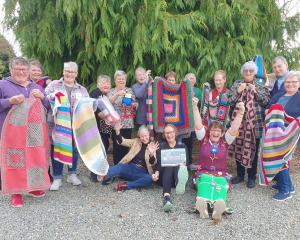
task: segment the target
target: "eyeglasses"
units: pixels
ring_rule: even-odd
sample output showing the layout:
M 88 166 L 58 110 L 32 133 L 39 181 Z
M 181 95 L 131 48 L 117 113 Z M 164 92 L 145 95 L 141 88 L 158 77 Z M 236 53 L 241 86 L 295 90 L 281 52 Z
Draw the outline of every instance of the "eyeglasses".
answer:
M 65 70 L 63 71 L 67 73 L 72 73 L 76 74 L 77 72 L 78 71 Z
M 27 68 L 23 68 L 13 67 L 14 72 L 15 71 L 17 71 L 22 72 L 20 71 L 25 72 L 30 70 Z
M 255 71 L 252 69 L 244 69 L 243 72 L 251 72 L 251 73 Z
M 169 135 L 174 133 L 174 131 L 170 131 L 168 132 L 164 132 L 165 135 Z
M 286 81 L 285 84 L 295 84 L 299 83 L 299 81 Z
M 210 129 L 210 132 L 217 132 L 221 133 L 223 131 L 219 129 Z

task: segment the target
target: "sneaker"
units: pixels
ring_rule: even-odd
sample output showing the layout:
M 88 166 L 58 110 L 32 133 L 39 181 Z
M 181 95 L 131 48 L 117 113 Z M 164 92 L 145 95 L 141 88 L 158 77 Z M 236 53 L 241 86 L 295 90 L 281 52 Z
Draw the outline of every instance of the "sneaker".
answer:
M 90 174 L 90 178 L 91 182 L 97 183 L 98 182 L 98 178 L 96 177 L 98 177 L 95 173 L 91 172 Z
M 60 179 L 54 179 L 51 185 L 50 190 L 51 191 L 55 191 L 59 190 L 59 189 L 62 185 L 62 180 Z
M 279 188 L 277 184 L 275 184 L 270 187 L 273 189 L 278 190 Z
M 170 196 L 169 197 L 168 195 L 164 197 L 163 204 L 163 210 L 166 212 L 170 212 L 173 208 L 173 206 Z
M 292 198 L 292 196 L 290 192 L 286 193 L 283 193 L 279 192 L 275 194 L 272 199 L 278 201 L 284 201 L 288 199 Z
M 293 194 L 295 193 L 295 188 L 292 184 L 291 190 L 290 188 L 290 193 Z M 277 184 L 273 184 L 275 185 L 272 185 L 272 188 L 276 190 L 279 190 L 279 188 Z
M 222 215 L 226 210 L 226 205 L 223 199 L 220 199 L 218 200 L 214 203 L 213 208 L 212 219 L 217 223 L 221 221 Z
M 70 174 L 67 179 L 67 182 L 72 184 L 73 186 L 77 186 L 82 184 L 82 183 L 77 176 L 77 174 Z
M 204 218 L 209 218 L 208 210 L 207 205 L 207 204 L 206 200 L 200 197 L 197 197 L 196 204 L 196 208 L 200 214 L 200 218 L 206 219 Z
M 231 183 L 234 184 L 238 184 L 244 181 L 244 178 L 243 178 L 239 176 L 236 176 L 232 178 Z
M 255 179 L 248 179 L 247 183 L 247 187 L 250 188 L 254 188 L 256 184 L 255 181 Z
M 21 194 L 12 194 L 11 197 L 11 206 L 14 207 L 22 207 L 23 205 L 23 199 Z
M 118 183 L 115 188 L 114 190 L 117 191 L 123 191 L 128 190 L 128 182 L 125 181 L 125 182 Z
M 176 193 L 179 194 L 183 194 L 185 191 L 186 184 L 188 179 L 188 174 L 187 167 L 183 165 L 182 164 L 179 168 L 178 173 L 178 181 L 176 185 Z
M 45 196 L 45 192 L 40 190 L 35 190 L 37 191 L 32 191 L 27 194 L 29 195 L 36 198 L 40 198 Z

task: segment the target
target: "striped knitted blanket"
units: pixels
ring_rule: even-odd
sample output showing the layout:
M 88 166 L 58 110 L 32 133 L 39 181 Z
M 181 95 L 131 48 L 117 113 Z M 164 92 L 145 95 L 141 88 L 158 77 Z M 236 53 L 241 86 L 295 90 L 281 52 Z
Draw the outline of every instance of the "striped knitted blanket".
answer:
M 168 82 L 162 78 L 155 78 L 155 79 L 152 85 L 152 94 L 149 84 L 148 93 L 148 97 L 147 101 L 148 107 L 147 117 L 149 125 L 153 124 L 154 125 L 149 127 L 154 129 L 157 132 L 163 132 L 163 129 L 166 124 L 174 124 L 178 130 L 178 134 L 184 134 L 189 133 L 194 130 L 194 119 L 192 109 L 192 100 L 193 94 L 191 86 L 189 81 L 183 81 L 179 84 L 172 84 Z
M 293 154 L 300 136 L 300 117 L 296 119 L 292 118 L 285 114 L 283 106 L 279 104 L 273 104 L 268 111 L 265 119 L 263 136 L 262 141 L 260 145 L 260 152 L 258 160 L 259 162 L 259 183 L 262 185 L 268 185 L 276 175 L 280 171 L 288 167 Z
M 203 120 L 203 125 L 207 127 L 208 127 L 211 122 L 217 121 L 221 123 L 226 129 L 226 127 L 229 122 L 229 111 L 228 92 L 225 88 L 223 92 L 218 93 L 217 89 L 215 89 L 211 90 L 209 83 L 205 83 L 203 87 L 202 101 L 201 110 L 201 116 Z M 217 97 L 214 96 L 217 95 Z
M 91 98 L 82 98 L 76 102 L 74 106 L 73 117 L 73 128 L 74 138 L 77 148 L 82 160 L 89 170 L 98 175 L 106 175 L 109 167 L 105 150 L 104 146 L 102 142 L 100 134 L 98 130 L 97 124 L 94 113 L 96 109 L 96 100 Z
M 46 112 L 40 100 L 32 98 L 26 98 L 23 103 L 17 105 L 13 105 L 11 109 L 6 116 L 1 134 L 1 153 L 0 157 L 2 193 L 7 194 L 19 194 L 37 190 L 45 190 L 50 188 L 50 181 L 48 173 L 49 161 L 49 146 L 50 146 L 46 120 Z
M 72 164 L 73 151 L 72 138 L 71 116 L 70 111 L 70 104 L 67 96 L 66 96 L 61 92 L 57 92 L 55 95 L 54 101 L 50 101 L 50 103 L 54 117 L 54 122 L 55 126 L 52 132 L 52 136 L 54 148 L 53 158 L 57 161 L 71 166 Z

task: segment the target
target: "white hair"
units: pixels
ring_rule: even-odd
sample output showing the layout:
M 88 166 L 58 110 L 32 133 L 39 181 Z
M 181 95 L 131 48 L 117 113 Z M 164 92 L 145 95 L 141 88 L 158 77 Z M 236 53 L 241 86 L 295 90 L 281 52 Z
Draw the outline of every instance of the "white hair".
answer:
M 147 131 L 149 134 L 149 130 L 145 125 L 141 125 L 138 130 L 137 135 L 138 136 L 140 137 L 140 135 L 143 131 Z
M 97 79 L 97 85 L 98 87 L 101 86 L 102 83 L 107 82 L 110 84 L 111 84 L 111 80 L 109 76 L 107 75 L 99 75 Z
M 290 78 L 297 77 L 297 79 L 300 83 L 300 71 L 290 71 L 285 79 L 285 81 Z
M 193 73 L 188 73 L 185 75 L 185 79 L 189 79 L 192 78 L 196 79 L 196 75 Z
M 285 57 L 281 56 L 279 56 L 275 57 L 272 61 L 272 64 L 274 64 L 278 62 L 279 61 L 281 61 L 287 65 L 288 65 L 288 63 Z
M 241 69 L 241 74 L 243 77 L 244 70 L 253 70 L 254 74 L 256 75 L 258 71 L 258 68 L 255 62 L 251 61 L 249 61 L 245 63 L 244 64 Z
M 78 66 L 76 62 L 69 61 L 71 62 L 65 62 L 64 65 L 64 69 L 70 69 L 78 71 Z
M 114 75 L 114 79 L 115 81 L 117 77 L 120 76 L 124 76 L 126 80 L 127 78 L 127 74 L 122 70 L 116 70 L 115 74 Z

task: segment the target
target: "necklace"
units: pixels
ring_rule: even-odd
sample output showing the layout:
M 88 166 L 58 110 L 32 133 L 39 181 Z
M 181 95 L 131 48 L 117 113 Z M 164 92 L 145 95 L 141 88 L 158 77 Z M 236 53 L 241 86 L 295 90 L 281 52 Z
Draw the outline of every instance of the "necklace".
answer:
M 210 139 L 209 138 L 209 142 L 211 146 L 210 151 L 210 152 L 212 155 L 210 158 L 212 162 L 217 159 L 219 158 L 215 155 L 219 152 L 219 151 L 218 147 L 219 143 L 212 143 Z

